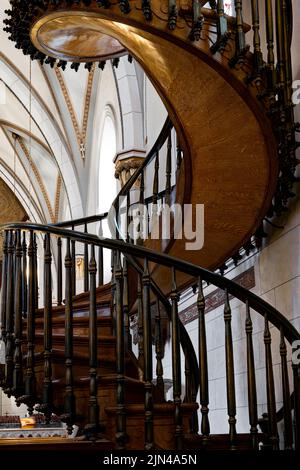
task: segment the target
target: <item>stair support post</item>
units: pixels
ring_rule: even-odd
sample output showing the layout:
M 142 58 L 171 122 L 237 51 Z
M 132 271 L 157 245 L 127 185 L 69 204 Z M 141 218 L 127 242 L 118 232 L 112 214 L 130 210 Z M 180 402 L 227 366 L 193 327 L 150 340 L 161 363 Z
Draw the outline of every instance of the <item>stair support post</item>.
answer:
M 253 327 L 249 305 L 248 300 L 246 303 L 246 317 L 245 326 L 247 346 L 247 377 L 248 399 L 248 407 L 249 415 L 250 431 L 253 449 L 256 450 L 258 449 L 258 431 L 257 427 L 258 423 L 257 402 L 257 390 L 256 385 L 255 366 L 253 344 Z
M 287 362 L 287 349 L 282 326 L 280 332 L 281 340 L 280 345 L 281 367 L 282 390 L 283 400 L 284 422 L 284 448 L 287 450 L 292 450 L 293 446 L 293 432 L 292 415 L 291 404 L 290 391 L 288 371 Z
M 3 251 L 2 272 L 1 295 L 1 339 L 5 342 L 6 332 L 6 306 L 7 286 L 7 278 L 8 270 L 7 272 L 8 258 L 8 247 L 9 231 L 5 230 L 3 242 Z
M 47 425 L 50 421 L 51 417 L 53 399 L 52 378 L 52 282 L 51 269 L 52 259 L 50 241 L 50 234 L 45 234 L 44 257 L 44 370 L 43 393 L 43 403 L 42 408 L 45 415 Z
M 226 368 L 226 377 L 227 399 L 227 407 L 229 419 L 228 418 L 229 426 L 229 436 L 231 448 L 234 448 L 236 443 L 236 407 L 235 384 L 234 362 L 233 349 L 232 331 L 231 322 L 232 316 L 230 307 L 228 291 L 226 289 L 225 292 L 224 321 L 225 323 L 225 346 Z
M 116 256 L 115 279 L 115 284 L 116 292 L 115 290 L 116 302 L 116 326 L 117 348 L 117 423 L 116 436 L 117 448 L 121 450 L 125 449 L 127 440 L 126 429 L 125 391 L 125 329 L 123 299 L 123 273 L 119 251 L 117 251 Z
M 99 415 L 100 411 L 98 399 L 98 343 L 97 320 L 96 289 L 96 276 L 97 268 L 95 256 L 95 246 L 91 244 L 91 251 L 89 265 L 89 272 L 90 280 L 89 285 L 90 289 L 89 304 L 89 368 L 90 383 L 89 406 L 89 419 L 88 424 L 85 428 L 85 431 L 88 437 L 95 440 L 100 429 L 99 424 Z
M 144 259 L 144 270 L 142 279 L 143 293 L 143 318 L 144 340 L 144 371 L 145 393 L 145 450 L 149 451 L 153 449 L 154 445 L 153 415 L 152 379 L 153 378 L 152 349 L 151 319 L 150 289 L 150 276 L 147 258 Z
M 73 261 L 71 253 L 71 243 L 69 237 L 66 241 L 65 271 L 66 275 L 65 288 L 65 365 L 66 369 L 65 382 L 64 418 L 67 424 L 68 433 L 71 434 L 73 429 L 73 422 L 75 415 L 75 398 L 73 386 L 73 308 L 72 304 L 73 280 L 72 271 Z
M 12 393 L 13 381 L 13 366 L 14 344 L 13 331 L 14 333 L 14 250 L 15 248 L 14 243 L 15 241 L 14 232 L 10 229 L 8 238 L 7 261 L 7 275 L 6 298 L 6 334 L 5 338 L 6 342 L 5 355 L 5 390 L 9 397 Z
M 14 330 L 14 340 L 15 344 L 14 357 L 13 386 L 13 395 L 16 397 L 21 395 L 23 391 L 23 384 L 22 361 L 22 351 L 21 347 L 22 337 L 22 255 L 21 234 L 20 230 L 16 230 L 16 249 L 15 272 L 15 279 L 14 302 L 15 319 Z
M 172 366 L 173 388 L 173 399 L 175 407 L 175 444 L 177 450 L 183 450 L 183 428 L 182 419 L 181 402 L 182 404 L 181 395 L 181 365 L 180 342 L 179 326 L 178 305 L 179 296 L 177 290 L 175 268 L 172 268 L 172 289 L 170 297 L 172 305 L 171 314 L 172 326 L 171 324 L 172 332 Z
M 265 325 L 264 336 L 265 352 L 266 374 L 266 383 L 267 405 L 268 410 L 269 430 L 269 439 L 270 445 L 273 450 L 278 450 L 279 437 L 277 427 L 276 408 L 276 404 L 275 389 L 273 367 L 271 345 L 272 340 L 269 325 L 268 318 L 265 314 Z
M 209 402 L 208 368 L 207 351 L 206 331 L 205 316 L 205 298 L 203 292 L 203 285 L 202 280 L 200 277 L 198 280 L 198 294 L 197 299 L 198 321 L 198 336 L 199 354 L 200 392 L 200 399 L 202 419 L 201 424 L 201 433 L 206 440 L 209 436 L 210 432 L 209 416 L 208 418 L 209 410 L 208 406 Z

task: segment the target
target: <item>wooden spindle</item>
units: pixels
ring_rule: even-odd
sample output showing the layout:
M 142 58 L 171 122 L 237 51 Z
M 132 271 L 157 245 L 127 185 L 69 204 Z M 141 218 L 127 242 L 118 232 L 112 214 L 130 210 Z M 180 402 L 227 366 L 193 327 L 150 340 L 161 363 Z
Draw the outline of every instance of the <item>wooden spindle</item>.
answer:
M 71 283 L 72 295 L 75 296 L 76 294 L 76 244 L 75 240 L 71 240 L 71 258 L 72 262 L 71 271 L 71 277 L 72 285 Z M 74 225 L 72 225 L 72 229 L 74 232 Z
M 183 428 L 182 423 L 181 400 L 181 365 L 180 342 L 179 327 L 178 304 L 179 296 L 177 290 L 175 269 L 173 267 L 172 272 L 172 290 L 170 295 L 172 306 L 171 320 L 172 336 L 172 367 L 173 389 L 173 399 L 175 407 L 175 445 L 177 450 L 183 450 Z
M 300 368 L 299 364 L 294 363 L 292 364 L 293 372 L 294 395 L 294 412 L 295 432 L 295 450 L 299 451 L 300 449 Z
M 217 26 L 218 40 L 220 40 L 227 32 L 227 20 L 225 16 L 224 7 L 224 1 L 222 0 L 218 0 L 217 5 L 217 9 L 218 19 Z
M 170 30 L 174 30 L 176 26 L 177 22 L 178 11 L 177 10 L 176 0 L 168 0 L 168 27 Z
M 130 242 L 130 231 L 129 229 L 131 221 L 130 209 L 131 203 L 130 194 L 131 194 L 130 190 L 129 190 L 126 196 L 126 218 L 125 225 L 126 229 L 125 230 L 126 236 L 126 240 L 129 244 Z
M 67 424 L 68 433 L 71 434 L 73 427 L 73 422 L 75 415 L 75 399 L 73 383 L 73 316 L 72 293 L 72 282 L 73 284 L 72 270 L 73 262 L 71 254 L 71 245 L 69 237 L 66 242 L 65 271 L 65 365 L 66 369 L 65 384 L 65 397 L 64 410 L 65 414 L 64 418 Z
M 62 305 L 62 241 L 60 237 L 57 240 L 57 304 L 58 306 Z
M 156 206 L 158 201 L 159 185 L 159 154 L 160 153 L 156 152 L 155 163 L 154 171 L 153 190 L 153 204 L 154 208 Z
M 124 376 L 125 370 L 125 343 L 124 339 L 125 335 L 123 301 L 123 274 L 119 250 L 116 254 L 116 264 L 115 275 L 116 293 L 115 291 L 116 299 L 116 322 L 117 352 L 117 418 L 116 441 L 118 449 L 125 449 L 127 437 L 126 434 L 126 423 L 125 400 L 125 380 Z
M 163 365 L 162 361 L 164 356 L 163 342 L 162 335 L 162 326 L 161 322 L 160 303 L 158 299 L 156 303 L 155 320 L 155 343 L 156 365 L 156 387 L 158 391 L 158 394 L 160 401 L 164 401 L 164 388 L 163 369 Z
M 111 252 L 111 296 L 112 314 L 113 332 L 116 332 L 116 297 L 115 292 L 116 294 L 115 272 L 115 252 L 113 249 Z
M 31 230 L 29 235 L 28 258 L 28 299 L 27 306 L 28 304 L 27 321 L 27 353 L 25 379 L 25 395 L 18 400 L 27 404 L 29 415 L 33 415 L 33 407 L 35 404 L 35 389 L 36 385 L 35 376 L 35 322 L 36 300 L 35 271 L 35 258 L 34 235 L 33 231 Z
M 98 275 L 98 287 L 102 286 L 104 282 L 104 269 L 103 252 L 103 248 L 104 247 L 100 246 L 98 248 L 98 271 L 97 269 Z M 99 237 L 101 238 L 103 235 L 102 220 L 100 220 L 99 229 Z
M 236 430 L 236 403 L 235 388 L 234 367 L 233 346 L 232 335 L 231 320 L 232 316 L 230 307 L 228 291 L 226 289 L 225 292 L 224 321 L 225 323 L 225 342 L 226 364 L 226 374 L 227 396 L 227 407 L 229 419 L 228 418 L 229 426 L 229 435 L 231 447 L 235 446 Z
M 249 415 L 250 431 L 253 449 L 258 449 L 258 431 L 257 427 L 258 423 L 257 404 L 257 392 L 256 385 L 255 366 L 253 344 L 253 326 L 250 311 L 249 304 L 247 300 L 246 305 L 246 316 L 245 327 L 247 342 L 247 374 L 248 396 L 248 407 Z
M 143 308 L 142 293 L 141 280 L 139 274 L 138 276 L 137 297 L 137 301 L 138 323 L 138 362 L 140 366 L 141 371 L 142 370 L 144 366 L 144 345 L 143 324 Z
M 14 344 L 13 331 L 14 333 L 14 247 L 14 241 L 15 239 L 13 231 L 10 230 L 8 238 L 7 261 L 7 275 L 6 298 L 6 332 L 5 341 L 6 345 L 5 350 L 5 380 L 6 386 L 5 391 L 9 396 L 12 392 L 13 380 L 13 366 Z
M 27 304 L 28 297 L 27 276 L 27 246 L 26 237 L 26 233 L 24 230 L 23 234 L 22 243 L 22 314 L 24 318 L 27 316 Z
M 52 259 L 50 241 L 50 234 L 45 234 L 44 257 L 44 369 L 43 392 L 43 412 L 45 413 L 46 423 L 49 423 L 51 418 L 53 396 L 52 381 L 52 284 L 51 269 Z
M 152 367 L 152 345 L 151 322 L 150 286 L 150 276 L 147 259 L 144 259 L 144 270 L 142 279 L 143 293 L 143 321 L 144 339 L 144 371 L 145 393 L 145 450 L 152 450 L 154 445 L 153 424 L 153 409 L 152 386 L 152 376 L 153 372 Z
M 252 14 L 253 43 L 254 52 L 253 61 L 253 70 L 252 74 L 253 78 L 260 77 L 263 66 L 263 61 L 261 48 L 260 31 L 259 1 L 257 0 L 251 0 Z
M 125 343 L 127 346 L 128 350 L 132 350 L 132 341 L 130 331 L 130 326 L 129 305 L 129 297 L 128 276 L 128 270 L 127 261 L 125 257 L 124 256 L 123 265 L 123 312 L 124 316 L 125 332 Z
M 166 176 L 165 203 L 170 206 L 171 194 L 171 187 L 172 167 L 172 148 L 171 129 L 168 136 L 167 150 L 166 167 Z
M 1 294 L 1 339 L 5 342 L 6 332 L 6 307 L 7 287 L 7 282 L 8 272 L 7 268 L 8 264 L 8 249 L 9 231 L 5 230 L 4 234 L 3 245 L 2 273 Z
M 16 251 L 15 274 L 14 299 L 14 310 L 15 314 L 14 331 L 14 354 L 13 387 L 13 394 L 15 397 L 19 396 L 23 394 L 23 385 L 22 362 L 22 351 L 21 347 L 22 339 L 22 255 L 21 234 L 20 230 L 17 230 L 16 235 Z
M 282 0 L 275 0 L 275 7 L 276 29 L 276 42 L 277 62 L 276 66 L 277 78 L 277 86 L 286 104 L 286 98 L 284 98 L 285 90 L 285 74 L 284 51 L 284 30 L 283 23 L 282 10 L 281 6 L 282 4 Z
M 273 11 L 272 0 L 265 0 L 265 5 L 266 27 L 267 51 L 267 70 L 268 88 L 270 92 L 274 93 L 276 83 L 275 72 L 275 67 L 274 44 L 274 38 L 273 15 Z
M 291 38 L 289 37 L 288 26 L 289 19 L 288 18 L 288 8 L 287 1 L 283 0 L 281 3 L 281 9 L 283 28 L 282 32 L 283 42 L 284 47 L 283 48 L 283 60 L 285 69 L 284 72 L 285 102 L 284 104 L 288 107 L 292 113 L 292 117 L 291 118 L 293 122 L 293 105 L 291 101 L 292 93 L 292 83 L 293 79 L 292 66 L 291 41 Z
M 266 382 L 267 404 L 268 411 L 269 429 L 269 438 L 271 447 L 275 450 L 278 449 L 278 432 L 277 428 L 276 407 L 275 389 L 272 358 L 271 343 L 272 342 L 268 319 L 266 314 L 265 319 L 265 325 L 264 336 L 265 352 L 266 374 Z
M 201 428 L 201 432 L 203 436 L 207 439 L 210 433 L 210 427 L 208 414 L 209 410 L 208 406 L 209 402 L 208 370 L 207 349 L 206 331 L 205 316 L 205 298 L 203 292 L 203 285 L 201 277 L 198 280 L 198 295 L 197 299 L 198 319 L 198 332 L 199 336 L 198 341 L 199 353 L 200 393 L 201 415 L 202 413 Z
M 291 404 L 290 391 L 288 371 L 287 364 L 287 349 L 284 335 L 282 326 L 280 331 L 281 339 L 280 346 L 281 366 L 282 388 L 283 400 L 284 422 L 284 448 L 290 450 L 293 448 L 293 432 L 292 415 Z
M 97 377 L 98 373 L 98 344 L 97 321 L 96 289 L 96 276 L 97 268 L 95 256 L 95 246 L 91 244 L 91 253 L 89 265 L 90 287 L 90 299 L 89 322 L 89 370 L 90 384 L 89 407 L 89 421 L 86 430 L 92 438 L 96 438 L 99 428 L 99 417 L 98 388 Z
M 177 173 L 178 173 L 181 167 L 182 159 L 182 151 L 177 134 L 176 135 L 176 169 Z
M 34 262 L 34 285 L 35 303 L 35 307 L 38 308 L 39 300 L 39 294 L 38 275 L 38 252 L 37 237 L 35 232 L 34 234 L 34 248 L 33 252 Z
M 84 292 L 88 292 L 89 290 L 89 248 L 88 243 L 84 243 Z M 84 229 L 84 233 L 87 234 L 88 232 L 87 228 L 87 224 L 85 223 Z
M 243 21 L 242 6 L 242 0 L 235 0 L 236 22 L 236 56 L 240 58 L 243 54 L 246 48 L 245 37 Z

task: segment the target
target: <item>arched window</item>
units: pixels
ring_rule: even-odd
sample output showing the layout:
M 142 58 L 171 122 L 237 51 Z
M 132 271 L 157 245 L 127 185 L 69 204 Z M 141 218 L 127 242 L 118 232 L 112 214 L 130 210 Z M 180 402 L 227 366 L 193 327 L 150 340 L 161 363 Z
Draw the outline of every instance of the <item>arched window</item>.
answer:
M 116 154 L 116 148 L 117 144 L 116 139 L 116 129 L 112 117 L 108 114 L 105 118 L 103 128 L 100 150 L 99 176 L 98 179 L 99 183 L 98 196 L 98 207 L 99 213 L 105 212 L 109 210 L 116 195 L 117 183 L 114 175 L 115 171 L 115 168 L 113 160 Z

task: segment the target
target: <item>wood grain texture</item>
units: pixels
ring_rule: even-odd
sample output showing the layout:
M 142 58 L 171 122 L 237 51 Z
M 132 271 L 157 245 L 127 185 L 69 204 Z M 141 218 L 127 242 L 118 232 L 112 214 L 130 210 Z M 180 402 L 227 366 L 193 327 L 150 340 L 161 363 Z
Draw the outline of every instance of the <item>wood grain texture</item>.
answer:
M 171 33 L 167 28 L 165 2 L 154 0 L 151 4 L 154 14 L 152 23 L 146 23 L 137 1 L 132 1 L 130 15 L 121 15 L 117 4 L 107 9 L 98 9 L 94 1 L 89 8 L 77 7 L 64 11 L 57 9 L 39 19 L 32 28 L 31 36 L 36 47 L 45 52 L 45 35 L 50 36 L 63 28 L 76 29 L 77 37 L 72 60 L 84 59 L 77 52 L 89 32 L 93 35 L 106 33 L 119 40 L 137 60 L 148 75 L 165 104 L 179 134 L 185 154 L 185 166 L 178 183 L 177 200 L 205 205 L 204 245 L 201 250 L 186 251 L 186 239 L 178 240 L 174 243 L 162 244 L 150 241 L 147 246 L 155 249 L 168 250 L 170 254 L 212 269 L 220 265 L 235 252 L 257 228 L 269 207 L 276 184 L 278 170 L 275 140 L 265 110 L 257 99 L 257 88 L 245 84 L 246 68 L 229 69 L 228 61 L 234 50 L 233 41 L 229 41 L 225 55 L 211 55 L 210 46 L 214 36 L 209 32 L 213 25 L 208 22 L 212 12 L 206 14 L 206 22 L 201 41 L 193 42 L 188 40 L 188 26 L 179 16 L 177 29 Z M 97 41 L 85 60 L 97 59 Z M 190 280 L 182 275 L 178 280 L 179 288 Z M 156 279 L 167 279 L 160 267 Z M 50 54 L 60 58 L 60 52 L 47 50 Z M 161 284 L 162 290 L 167 291 L 169 286 Z M 83 35 L 77 32 L 79 23 Z

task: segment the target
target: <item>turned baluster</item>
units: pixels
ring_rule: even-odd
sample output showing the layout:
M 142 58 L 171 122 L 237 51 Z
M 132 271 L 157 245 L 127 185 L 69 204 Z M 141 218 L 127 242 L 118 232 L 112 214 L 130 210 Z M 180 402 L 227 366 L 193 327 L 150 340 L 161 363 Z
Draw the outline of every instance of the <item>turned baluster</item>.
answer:
M 20 230 L 17 230 L 16 235 L 16 250 L 15 273 L 14 307 L 15 314 L 14 333 L 14 342 L 15 346 L 14 355 L 13 386 L 13 393 L 16 397 L 22 394 L 23 385 L 22 362 L 22 351 L 21 347 L 22 339 L 22 254 L 21 235 Z
M 176 26 L 178 13 L 177 9 L 176 0 L 168 0 L 168 26 L 170 30 L 174 30 Z
M 132 348 L 132 341 L 130 331 L 130 326 L 129 305 L 129 297 L 128 276 L 128 272 L 127 261 L 125 257 L 124 256 L 123 265 L 123 310 L 124 314 L 125 334 L 125 344 L 127 344 L 127 347 L 130 351 Z
M 117 418 L 116 441 L 118 449 L 125 449 L 127 436 L 126 435 L 126 423 L 125 400 L 125 380 L 124 376 L 125 370 L 125 340 L 124 342 L 125 334 L 124 316 L 123 305 L 123 274 L 119 250 L 116 254 L 115 280 L 116 290 L 115 294 L 116 298 L 116 322 L 117 352 Z
M 72 284 L 71 282 L 72 295 L 75 296 L 76 294 L 76 244 L 75 240 L 72 239 L 71 242 L 71 259 L 72 263 L 71 270 L 71 278 Z M 72 225 L 72 229 L 74 232 L 74 225 Z
M 182 151 L 177 134 L 176 137 L 177 142 L 176 149 L 176 169 L 177 173 L 178 173 L 181 167 L 182 159 Z
M 111 275 L 112 273 L 111 280 L 111 296 L 112 316 L 113 330 L 115 333 L 116 329 L 116 297 L 115 292 L 116 294 L 115 274 L 115 251 L 111 249 Z
M 62 305 L 62 241 L 60 237 L 57 240 L 57 304 L 58 306 Z
M 269 439 L 271 447 L 275 450 L 278 449 L 278 440 L 279 442 L 277 426 L 276 409 L 276 404 L 275 391 L 274 378 L 272 358 L 271 343 L 272 342 L 267 315 L 265 315 L 265 325 L 264 336 L 265 352 L 266 374 L 266 382 L 267 404 L 268 413 L 269 429 Z
M 14 340 L 13 336 L 14 328 L 14 247 L 14 243 L 15 239 L 13 231 L 9 231 L 8 241 L 7 258 L 7 275 L 6 298 L 6 333 L 5 340 L 6 344 L 5 353 L 5 371 L 6 393 L 11 394 L 12 390 L 13 382 L 13 367 L 14 345 Z
M 171 313 L 172 345 L 172 368 L 173 390 L 173 400 L 175 407 L 175 444 L 177 450 L 183 450 L 183 427 L 182 423 L 181 400 L 181 363 L 180 342 L 179 327 L 178 304 L 179 296 L 177 291 L 176 274 L 174 267 L 172 270 L 172 290 L 170 295 L 172 306 Z
M 104 247 L 100 246 L 98 248 L 98 287 L 102 286 L 104 282 L 103 263 L 103 248 Z M 102 226 L 102 221 L 100 221 L 99 236 L 100 237 L 104 236 L 103 235 Z
M 198 295 L 197 299 L 198 319 L 198 332 L 199 362 L 200 384 L 200 399 L 202 419 L 201 424 L 201 432 L 203 436 L 207 439 L 210 433 L 210 426 L 208 414 L 209 410 L 208 406 L 209 402 L 208 370 L 207 349 L 206 333 L 205 314 L 205 298 L 203 292 L 203 285 L 202 280 L 200 277 L 198 280 Z
M 276 42 L 277 62 L 276 66 L 277 76 L 277 86 L 280 92 L 283 99 L 284 104 L 288 103 L 285 94 L 286 91 L 285 86 L 285 74 L 284 51 L 284 31 L 282 11 L 281 5 L 283 0 L 275 0 L 275 7 L 276 29 Z
M 65 384 L 65 396 L 64 409 L 65 415 L 64 417 L 67 424 L 68 433 L 72 434 L 73 422 L 75 415 L 75 398 L 73 384 L 73 316 L 72 293 L 72 283 L 73 285 L 72 268 L 73 264 L 72 260 L 70 239 L 68 238 L 66 242 L 65 271 L 65 365 L 66 369 Z
M 53 390 L 52 389 L 52 284 L 51 269 L 52 259 L 50 243 L 50 234 L 45 234 L 44 259 L 44 370 L 43 393 L 43 408 L 45 415 L 46 423 L 50 423 L 53 397 L 52 394 Z
M 142 278 L 143 294 L 143 323 L 144 339 L 144 372 L 145 394 L 145 450 L 152 450 L 154 445 L 153 438 L 154 438 L 153 431 L 153 408 L 152 385 L 152 376 L 153 372 L 152 367 L 152 344 L 151 321 L 150 287 L 150 277 L 147 258 L 144 261 L 144 270 Z
M 161 317 L 160 308 L 160 303 L 158 299 L 156 303 L 155 320 L 155 343 L 156 365 L 156 385 L 158 392 L 159 397 L 162 402 L 164 399 L 164 390 L 163 369 L 163 365 L 162 361 L 164 356 L 162 333 Z
M 37 309 L 38 307 L 39 300 L 39 295 L 38 276 L 38 252 L 37 237 L 35 232 L 34 235 L 34 254 L 33 252 L 34 260 L 34 285 L 35 301 L 35 305 Z
M 298 452 L 300 449 L 300 368 L 299 364 L 293 363 L 292 367 L 293 369 L 293 373 L 294 395 L 294 412 L 295 432 L 295 448 Z
M 236 22 L 236 53 L 237 57 L 240 57 L 244 52 L 246 48 L 245 37 L 243 22 L 242 7 L 242 0 L 235 0 Z
M 152 19 L 151 2 L 151 0 L 142 0 L 142 9 L 144 16 L 147 21 L 151 21 Z
M 230 307 L 228 291 L 226 289 L 225 292 L 224 321 L 225 323 L 225 343 L 226 365 L 226 375 L 227 397 L 227 407 L 229 419 L 228 418 L 229 426 L 229 435 L 231 447 L 233 447 L 235 443 L 236 433 L 236 404 L 235 387 L 234 368 L 233 345 L 232 335 L 231 320 L 232 316 Z
M 259 5 L 258 0 L 251 0 L 252 14 L 252 18 L 253 40 L 254 53 L 253 60 L 253 70 L 252 74 L 254 78 L 259 77 L 261 73 L 263 65 L 263 61 L 261 48 L 260 31 Z
M 171 129 L 168 136 L 167 150 L 166 169 L 166 187 L 165 192 L 166 194 L 165 199 L 165 203 L 170 206 L 171 192 L 171 186 L 172 166 L 172 148 Z
M 27 404 L 29 415 L 33 415 L 33 407 L 35 403 L 35 388 L 36 384 L 35 379 L 35 321 L 36 299 L 35 266 L 36 268 L 35 259 L 34 234 L 31 229 L 29 237 L 28 256 L 28 264 L 29 268 L 28 277 L 28 296 L 27 329 L 27 354 L 25 380 L 25 397 L 20 397 L 20 401 Z
M 265 5 L 266 27 L 267 51 L 268 51 L 267 56 L 267 70 L 268 88 L 273 94 L 275 91 L 276 80 L 275 75 L 275 68 L 274 45 L 274 38 L 273 15 L 273 11 L 272 0 L 265 0 Z
M 97 377 L 98 361 L 98 345 L 97 322 L 96 288 L 96 277 L 97 267 L 95 257 L 95 246 L 91 244 L 91 253 L 89 265 L 90 285 L 90 297 L 89 324 L 89 367 L 90 385 L 89 408 L 89 423 L 86 427 L 86 431 L 94 438 L 95 438 L 99 429 L 99 414 L 98 391 Z
M 153 200 L 152 198 L 153 204 L 153 212 L 152 210 L 153 215 L 157 213 L 157 207 L 159 188 L 159 154 L 160 153 L 156 152 L 155 163 L 154 171 L 153 190 Z
M 89 288 L 89 248 L 88 243 L 84 243 L 84 292 L 88 292 Z M 88 232 L 87 228 L 87 224 L 85 223 L 84 229 L 84 233 L 87 234 Z
M 292 72 L 292 65 L 291 42 L 292 38 L 289 37 L 288 26 L 288 6 L 286 0 L 283 0 L 281 4 L 281 9 L 283 28 L 282 34 L 283 40 L 283 60 L 285 67 L 284 75 L 285 77 L 285 84 L 284 82 L 285 90 L 285 105 L 290 107 L 291 112 L 293 113 L 293 106 L 291 102 L 292 88 L 293 73 Z M 293 115 L 292 118 L 293 121 Z
M 24 318 L 27 316 L 27 304 L 28 297 L 27 276 L 27 246 L 26 237 L 26 233 L 24 230 L 23 234 L 22 243 L 22 314 Z
M 254 360 L 253 339 L 253 328 L 249 305 L 247 300 L 246 305 L 246 316 L 245 327 L 247 342 L 247 375 L 248 397 L 248 407 L 249 415 L 250 431 L 253 449 L 257 449 L 258 445 L 258 437 L 257 435 L 258 431 L 257 427 L 258 423 L 257 404 L 257 391 L 256 387 L 255 364 Z
M 284 449 L 292 449 L 293 445 L 293 432 L 292 415 L 291 404 L 290 391 L 288 371 L 287 362 L 287 349 L 284 335 L 282 326 L 280 331 L 281 337 L 280 347 L 281 365 L 282 390 L 283 396 L 284 425 Z
M 7 281 L 8 273 L 7 269 L 8 261 L 8 247 L 9 233 L 6 229 L 4 233 L 3 245 L 3 249 L 2 272 L 1 295 L 1 337 L 4 342 L 6 335 L 6 308 L 7 286 Z
M 143 310 L 142 293 L 141 280 L 139 274 L 138 276 L 137 298 L 138 314 L 138 362 L 140 366 L 141 369 L 143 369 L 144 363 L 144 345 L 143 324 Z
M 217 26 L 218 40 L 220 41 L 223 36 L 227 33 L 227 20 L 225 16 L 224 7 L 224 1 L 222 0 L 218 0 L 217 5 L 217 9 L 218 19 Z

